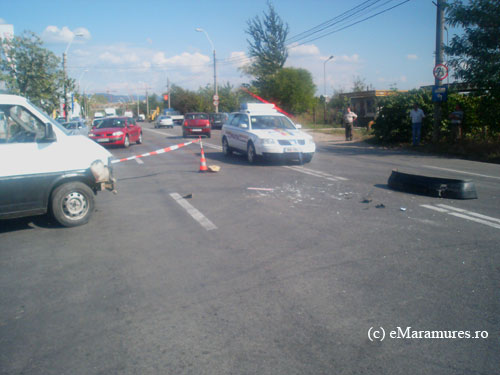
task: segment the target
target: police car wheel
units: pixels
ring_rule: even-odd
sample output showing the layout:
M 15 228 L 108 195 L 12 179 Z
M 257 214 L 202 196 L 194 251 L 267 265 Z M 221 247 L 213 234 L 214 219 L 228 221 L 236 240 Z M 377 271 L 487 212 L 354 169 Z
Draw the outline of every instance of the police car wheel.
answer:
M 232 149 L 229 147 L 228 142 L 226 137 L 223 137 L 222 142 L 223 154 L 226 156 L 231 156 L 232 154 Z
M 256 157 L 255 148 L 252 142 L 249 142 L 247 148 L 247 160 L 249 163 L 250 164 L 254 164 L 256 161 L 257 155 Z
M 313 158 L 313 154 L 304 154 L 302 157 L 302 159 L 303 163 L 307 163 L 311 162 L 312 158 Z
M 72 227 L 84 224 L 88 222 L 94 210 L 94 193 L 86 184 L 79 182 L 69 182 L 58 187 L 53 191 L 50 204 L 51 204 L 51 212 L 56 221 L 66 227 Z

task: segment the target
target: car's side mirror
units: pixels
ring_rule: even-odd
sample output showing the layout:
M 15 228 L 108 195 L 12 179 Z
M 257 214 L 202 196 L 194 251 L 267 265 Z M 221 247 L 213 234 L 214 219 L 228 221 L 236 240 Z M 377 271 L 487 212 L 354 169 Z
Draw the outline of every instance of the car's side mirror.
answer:
M 54 142 L 56 141 L 56 137 L 52 127 L 52 124 L 48 123 L 46 125 L 45 123 L 44 137 L 38 140 L 39 143 L 49 143 Z
M 301 129 L 302 127 L 302 125 L 300 124 L 295 124 L 296 129 Z

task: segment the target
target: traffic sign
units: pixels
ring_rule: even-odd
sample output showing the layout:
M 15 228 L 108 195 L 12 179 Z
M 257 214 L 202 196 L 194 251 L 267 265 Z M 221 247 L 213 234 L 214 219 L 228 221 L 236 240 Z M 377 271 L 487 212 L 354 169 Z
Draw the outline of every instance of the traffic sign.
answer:
M 435 102 L 446 102 L 447 100 L 448 90 L 446 86 L 434 86 L 432 90 L 432 101 Z
M 440 80 L 440 81 L 445 79 L 448 75 L 448 68 L 446 65 L 442 64 L 438 64 L 434 67 L 433 72 L 433 74 L 436 79 Z
M 219 96 L 217 95 L 213 95 L 213 98 L 214 102 L 219 100 Z
M 213 103 L 214 106 L 218 106 L 219 105 L 219 101 L 218 100 L 214 100 Z

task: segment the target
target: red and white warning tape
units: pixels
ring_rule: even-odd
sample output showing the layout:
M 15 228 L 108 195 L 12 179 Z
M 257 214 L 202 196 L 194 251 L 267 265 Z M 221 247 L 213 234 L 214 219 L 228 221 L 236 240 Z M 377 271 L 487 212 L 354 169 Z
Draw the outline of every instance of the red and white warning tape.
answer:
M 141 158 L 154 155 L 158 155 L 164 153 L 176 150 L 182 147 L 187 146 L 193 143 L 197 143 L 201 141 L 202 140 L 199 139 L 184 143 L 183 143 L 157 150 L 147 153 L 139 155 L 133 156 L 127 158 L 112 160 L 111 163 L 118 163 L 122 162 Z

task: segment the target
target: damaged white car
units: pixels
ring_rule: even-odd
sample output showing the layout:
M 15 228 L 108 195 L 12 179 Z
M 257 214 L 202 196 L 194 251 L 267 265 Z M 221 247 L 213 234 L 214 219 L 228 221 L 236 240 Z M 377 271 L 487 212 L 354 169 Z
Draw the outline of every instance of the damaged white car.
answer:
M 20 96 L 0 94 L 0 219 L 5 219 L 43 214 L 50 212 L 61 225 L 70 227 L 88 223 L 94 209 L 94 195 L 102 189 L 115 190 L 115 180 L 112 174 L 111 162 L 112 154 L 102 147 L 86 137 L 72 135 L 63 127 L 26 99 Z

